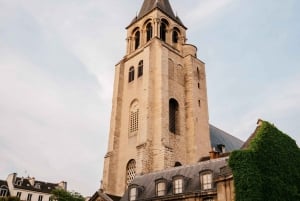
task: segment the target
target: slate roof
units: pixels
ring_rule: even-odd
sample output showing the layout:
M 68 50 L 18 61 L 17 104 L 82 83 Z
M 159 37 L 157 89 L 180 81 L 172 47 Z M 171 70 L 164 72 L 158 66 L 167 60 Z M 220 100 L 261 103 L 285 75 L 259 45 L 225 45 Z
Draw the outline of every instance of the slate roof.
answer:
M 32 191 L 46 193 L 50 194 L 52 190 L 58 187 L 58 184 L 44 182 L 42 181 L 35 181 L 33 186 L 30 184 L 29 179 L 25 178 L 17 177 L 15 182 L 14 187 L 20 189 Z M 36 184 L 40 184 L 40 188 L 36 188 L 35 186 Z M 21 184 L 22 185 L 17 185 L 18 181 L 22 181 Z
M 121 197 L 108 194 L 103 193 L 102 190 L 100 190 L 96 192 L 95 193 L 89 200 L 90 201 L 96 201 L 98 197 L 102 198 L 102 200 L 109 201 L 120 201 Z
M 218 149 L 218 145 L 223 144 L 221 145 L 225 145 L 225 148 L 226 152 L 231 152 L 231 151 L 240 149 L 244 142 L 237 138 L 218 128 L 212 125 L 210 125 L 209 128 L 210 130 L 211 146 L 216 149 L 216 151 L 222 152 Z
M 7 189 L 8 191 L 7 197 L 8 196 L 10 196 L 10 194 L 7 182 L 6 180 L 0 180 L 0 189 L 1 187 Z
M 164 13 L 169 17 L 178 23 L 185 28 L 186 28 L 183 24 L 179 17 L 175 15 L 171 6 L 169 2 L 169 0 L 144 0 L 142 7 L 139 13 L 133 20 L 129 26 L 135 22 L 139 20 L 152 11 L 157 8 L 158 9 Z
M 206 170 L 210 170 L 213 171 L 213 175 L 214 179 L 218 178 L 221 174 L 222 169 L 227 166 L 228 157 L 223 157 L 225 158 L 220 158 L 198 163 L 194 165 L 183 166 L 175 167 L 143 175 L 137 176 L 135 178 L 130 185 L 138 185 L 142 190 L 141 194 L 138 196 L 138 200 L 150 200 L 156 196 L 155 187 L 155 181 L 162 178 L 167 180 L 169 185 L 168 191 L 166 196 L 173 195 L 172 189 L 170 184 L 172 184 L 172 177 L 180 175 L 185 177 L 185 182 L 186 180 L 185 186 L 183 192 L 185 194 L 192 193 L 201 192 L 200 183 L 199 173 Z M 128 191 L 127 189 L 120 201 L 128 201 Z M 228 167 L 226 170 L 226 174 L 228 174 Z
M 3 180 L 0 180 L 0 187 L 3 186 L 8 186 L 7 181 Z

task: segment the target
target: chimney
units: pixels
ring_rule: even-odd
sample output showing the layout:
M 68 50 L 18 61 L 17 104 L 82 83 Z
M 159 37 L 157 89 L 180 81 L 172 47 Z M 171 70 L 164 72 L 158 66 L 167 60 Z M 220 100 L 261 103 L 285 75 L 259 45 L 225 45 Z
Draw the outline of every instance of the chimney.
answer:
M 58 187 L 64 190 L 67 190 L 67 182 L 63 181 L 62 180 L 59 184 L 58 182 Z
M 213 149 L 213 150 L 209 152 L 210 155 L 210 159 L 215 159 L 219 158 L 219 152 L 218 152 Z
M 32 187 L 33 185 L 34 187 L 35 181 L 35 177 L 28 177 L 28 180 Z

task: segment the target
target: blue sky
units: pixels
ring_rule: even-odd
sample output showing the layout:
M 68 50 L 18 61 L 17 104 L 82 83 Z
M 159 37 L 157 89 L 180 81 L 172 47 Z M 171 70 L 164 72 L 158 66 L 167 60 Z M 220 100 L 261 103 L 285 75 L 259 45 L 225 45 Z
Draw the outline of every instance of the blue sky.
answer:
M 141 7 L 142 0 L 116 1 L 90 0 L 0 0 L 0 162 L 0 178 L 5 180 L 9 173 L 17 172 L 19 176 L 34 176 L 39 180 L 52 182 L 67 181 L 69 190 L 75 190 L 87 196 L 98 190 L 102 174 L 103 158 L 106 152 L 111 105 L 114 70 L 114 66 L 125 54 L 126 27 L 131 21 Z M 198 57 L 206 63 L 210 121 L 214 125 L 244 140 L 252 133 L 256 126 L 256 121 L 260 118 L 271 122 L 295 139 L 299 146 L 300 138 L 300 65 L 300 1 L 296 0 L 277 1 L 271 0 L 194 0 L 186 1 L 170 0 L 173 8 L 188 28 L 188 43 L 198 46 Z

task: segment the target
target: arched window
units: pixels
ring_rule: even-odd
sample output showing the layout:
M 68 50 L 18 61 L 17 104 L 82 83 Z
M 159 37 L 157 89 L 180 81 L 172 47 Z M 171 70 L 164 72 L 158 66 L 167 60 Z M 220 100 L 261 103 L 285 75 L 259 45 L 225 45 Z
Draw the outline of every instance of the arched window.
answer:
M 151 23 L 148 23 L 146 27 L 147 39 L 147 43 L 152 37 L 153 33 L 153 29 Z
M 128 82 L 130 82 L 134 80 L 134 67 L 132 67 L 134 66 L 130 67 L 129 71 L 129 75 Z
M 177 31 L 175 29 L 172 34 L 172 39 L 173 43 L 178 43 L 178 40 L 179 36 Z
M 175 134 L 175 133 L 179 133 L 178 132 L 176 128 L 178 127 L 177 123 L 178 125 L 178 102 L 174 99 L 170 99 L 169 102 L 169 131 Z
M 200 180 L 201 186 L 201 190 L 208 190 L 213 188 L 212 172 L 210 171 L 206 171 L 201 173 L 200 174 Z
M 0 197 L 6 197 L 8 194 L 8 187 L 4 185 L 0 187 Z
M 126 176 L 127 174 L 126 182 L 127 187 L 132 181 L 135 177 L 136 173 L 136 161 L 133 159 L 129 161 L 126 168 Z
M 200 72 L 198 66 L 197 68 L 197 77 L 199 81 L 200 79 Z
M 139 110 L 138 101 L 134 101 L 131 105 L 130 109 L 129 118 L 129 135 L 135 135 L 139 128 Z
M 141 60 L 138 65 L 138 77 L 142 76 L 143 74 L 143 60 Z
M 162 41 L 166 41 L 166 37 L 167 31 L 168 22 L 167 21 L 163 19 L 161 22 L 160 29 L 160 38 Z
M 177 163 L 176 161 L 174 167 L 178 167 L 183 165 L 181 163 L 177 161 Z
M 136 31 L 135 36 L 135 49 L 137 49 L 140 45 L 140 31 Z

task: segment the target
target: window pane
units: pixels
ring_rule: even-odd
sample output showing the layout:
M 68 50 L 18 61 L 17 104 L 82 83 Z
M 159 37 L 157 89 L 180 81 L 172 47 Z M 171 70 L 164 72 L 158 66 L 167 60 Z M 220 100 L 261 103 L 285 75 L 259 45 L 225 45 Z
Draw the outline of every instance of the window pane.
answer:
M 132 201 L 136 200 L 137 190 L 136 188 L 131 188 L 130 191 L 130 201 Z
M 183 184 L 183 180 L 181 179 L 176 179 L 174 182 L 174 192 L 175 194 L 182 193 L 183 189 L 182 190 L 183 185 L 181 184 Z
M 204 190 L 211 189 L 212 187 L 212 175 L 211 173 L 208 173 L 201 175 L 202 189 Z
M 165 195 L 166 187 L 166 186 L 165 182 L 161 182 L 157 184 L 157 196 L 161 196 Z

